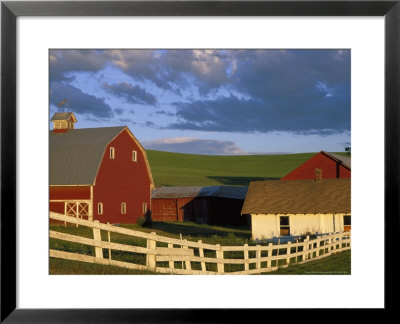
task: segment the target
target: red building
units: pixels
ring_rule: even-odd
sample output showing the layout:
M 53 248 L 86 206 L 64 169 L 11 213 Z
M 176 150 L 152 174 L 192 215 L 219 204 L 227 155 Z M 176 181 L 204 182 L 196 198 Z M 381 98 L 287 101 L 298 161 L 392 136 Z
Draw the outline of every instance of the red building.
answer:
M 318 170 L 320 177 L 325 178 L 351 178 L 351 158 L 342 156 L 337 154 L 329 153 L 321 151 L 292 171 L 280 179 L 283 180 L 306 179 L 314 179 L 316 175 L 316 170 Z
M 206 187 L 192 186 L 185 186 L 183 187 L 163 187 L 155 189 L 152 193 L 152 213 L 151 217 L 153 221 L 189 221 L 217 225 L 246 225 L 247 219 L 241 215 L 241 211 L 248 187 L 220 186 L 210 186 Z
M 50 211 L 91 220 L 98 220 L 103 223 L 135 223 L 139 216 L 149 215 L 151 208 L 151 191 L 154 185 L 145 150 L 127 127 L 114 127 L 79 129 L 74 129 L 75 117 L 72 113 L 57 113 L 53 116 L 54 128 L 49 137 L 50 165 Z

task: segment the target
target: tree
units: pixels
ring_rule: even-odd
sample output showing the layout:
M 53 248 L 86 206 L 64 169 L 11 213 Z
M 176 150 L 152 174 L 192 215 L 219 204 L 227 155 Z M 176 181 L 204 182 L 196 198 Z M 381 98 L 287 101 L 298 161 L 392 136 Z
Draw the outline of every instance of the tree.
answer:
M 350 146 L 346 146 L 345 149 L 345 153 L 346 151 L 348 155 L 349 154 L 351 153 L 351 147 Z

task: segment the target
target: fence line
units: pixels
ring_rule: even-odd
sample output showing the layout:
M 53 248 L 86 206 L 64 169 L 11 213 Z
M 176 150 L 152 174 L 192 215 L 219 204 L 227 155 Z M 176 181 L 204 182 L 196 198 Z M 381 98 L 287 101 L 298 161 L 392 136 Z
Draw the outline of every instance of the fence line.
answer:
M 50 230 L 50 238 L 91 246 L 94 250 L 95 256 L 50 249 L 50 257 L 108 265 L 113 265 L 130 269 L 147 270 L 163 273 L 182 274 L 251 274 L 274 271 L 280 267 L 287 267 L 291 262 L 303 263 L 329 256 L 334 253 L 342 252 L 351 248 L 351 232 L 343 232 L 320 236 L 312 240 L 308 237 L 302 242 L 280 244 L 274 245 L 270 242 L 267 246 L 263 245 L 224 246 L 202 243 L 201 239 L 195 242 L 166 237 L 158 235 L 154 232 L 148 233 L 77 218 L 56 213 L 50 212 L 51 219 L 91 228 L 93 232 L 93 239 Z M 112 259 L 111 250 L 145 255 L 146 265 Z M 146 247 L 134 245 L 111 242 L 110 233 L 116 233 L 146 240 Z M 225 265 L 232 267 L 242 267 L 242 269 L 230 271 L 226 271 Z M 102 241 L 101 230 L 107 232 L 107 240 Z M 234 252 L 241 252 L 239 257 L 231 257 Z M 108 251 L 108 258 L 104 258 L 103 249 Z M 174 266 L 177 260 L 181 264 L 182 268 Z M 157 246 L 158 242 L 168 246 Z M 163 267 L 161 263 L 167 263 Z

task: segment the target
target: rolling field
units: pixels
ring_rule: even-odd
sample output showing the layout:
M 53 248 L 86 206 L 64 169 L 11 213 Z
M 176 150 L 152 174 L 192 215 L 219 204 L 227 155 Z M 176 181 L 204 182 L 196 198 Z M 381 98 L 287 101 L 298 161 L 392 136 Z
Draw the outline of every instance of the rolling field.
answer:
M 199 155 L 175 153 L 148 150 L 147 154 L 154 180 L 156 186 L 202 186 L 227 185 L 248 186 L 249 182 L 255 180 L 279 179 L 314 155 L 316 153 L 287 154 L 281 155 L 245 155 L 229 156 Z

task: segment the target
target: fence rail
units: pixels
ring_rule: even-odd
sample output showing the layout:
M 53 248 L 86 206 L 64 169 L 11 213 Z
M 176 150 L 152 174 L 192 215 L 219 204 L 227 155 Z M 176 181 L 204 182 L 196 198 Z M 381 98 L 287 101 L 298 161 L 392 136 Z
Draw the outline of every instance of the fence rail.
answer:
M 251 274 L 274 271 L 280 267 L 287 267 L 291 262 L 303 263 L 329 256 L 334 253 L 342 252 L 351 248 L 351 232 L 343 232 L 320 236 L 312 240 L 308 237 L 302 242 L 289 242 L 285 244 L 251 245 L 245 244 L 241 246 L 223 246 L 203 243 L 177 239 L 158 235 L 154 232 L 148 233 L 77 218 L 56 213 L 50 212 L 50 219 L 87 227 L 93 230 L 93 239 L 50 230 L 50 238 L 94 247 L 94 256 L 78 253 L 73 253 L 54 249 L 50 249 L 50 257 L 107 265 L 113 265 L 130 269 L 147 270 L 163 273 L 182 274 Z M 112 259 L 113 250 L 137 254 L 145 256 L 145 264 L 140 264 Z M 110 233 L 122 234 L 127 236 L 146 240 L 146 247 L 141 246 L 111 242 Z M 108 240 L 102 240 L 101 231 L 107 232 Z M 104 250 L 108 252 L 108 258 L 104 258 Z

